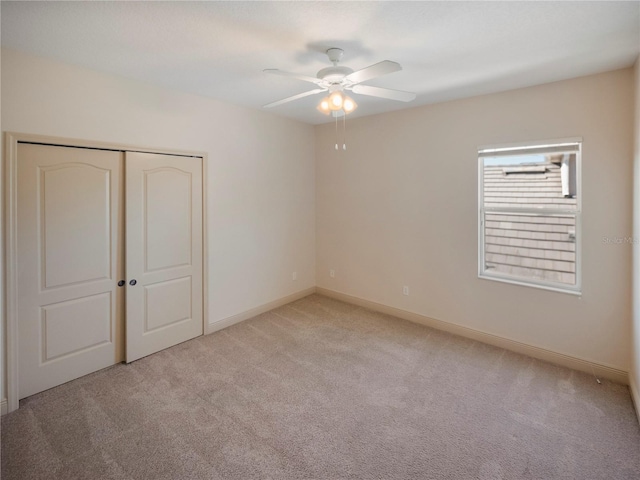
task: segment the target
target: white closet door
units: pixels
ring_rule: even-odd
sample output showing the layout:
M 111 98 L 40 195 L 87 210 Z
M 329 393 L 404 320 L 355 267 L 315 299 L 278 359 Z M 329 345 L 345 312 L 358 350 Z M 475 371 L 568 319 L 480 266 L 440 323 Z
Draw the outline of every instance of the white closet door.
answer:
M 18 220 L 17 239 L 18 301 L 17 306 L 19 399 L 28 396 L 121 361 L 122 349 L 117 347 L 117 338 L 121 338 L 122 300 L 124 289 L 116 286 L 122 274 L 121 242 L 119 221 L 123 154 L 119 152 L 32 144 L 18 144 Z
M 203 334 L 202 246 L 202 158 L 132 152 L 126 152 L 126 263 L 127 288 L 126 297 L 126 360 L 129 362 Z

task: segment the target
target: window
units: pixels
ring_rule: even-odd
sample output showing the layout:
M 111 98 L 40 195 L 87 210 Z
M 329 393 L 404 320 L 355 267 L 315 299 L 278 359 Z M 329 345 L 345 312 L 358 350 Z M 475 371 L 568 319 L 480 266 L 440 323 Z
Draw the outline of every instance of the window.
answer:
M 566 141 L 479 149 L 479 277 L 484 278 L 580 294 L 580 239 L 581 201 L 580 181 L 581 139 L 572 139 Z

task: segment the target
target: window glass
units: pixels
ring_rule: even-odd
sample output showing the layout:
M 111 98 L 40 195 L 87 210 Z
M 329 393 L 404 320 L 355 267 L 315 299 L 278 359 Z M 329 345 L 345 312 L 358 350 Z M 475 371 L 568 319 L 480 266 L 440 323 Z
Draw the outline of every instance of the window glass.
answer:
M 580 143 L 530 147 L 525 146 L 509 149 L 479 151 L 480 196 L 480 258 L 479 273 L 481 277 L 510 281 L 557 289 L 579 291 L 578 245 L 580 213 L 579 178 Z

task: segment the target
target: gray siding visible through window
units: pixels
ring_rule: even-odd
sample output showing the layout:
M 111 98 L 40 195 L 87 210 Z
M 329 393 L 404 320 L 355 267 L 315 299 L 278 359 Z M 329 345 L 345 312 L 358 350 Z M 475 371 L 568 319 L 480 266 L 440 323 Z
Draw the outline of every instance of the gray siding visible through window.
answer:
M 487 214 L 485 218 L 485 268 L 506 274 L 573 285 L 575 284 L 575 241 L 570 238 L 575 230 L 575 218 L 565 217 L 533 216 Z
M 487 214 L 485 218 L 485 260 L 486 268 L 502 273 L 574 285 L 575 281 L 575 218 L 570 216 L 557 216 L 510 214 Z M 484 166 L 484 207 L 518 207 L 575 208 L 577 199 L 563 196 L 560 173 L 560 164 L 550 163 L 544 165 L 520 166 L 521 171 L 506 165 Z

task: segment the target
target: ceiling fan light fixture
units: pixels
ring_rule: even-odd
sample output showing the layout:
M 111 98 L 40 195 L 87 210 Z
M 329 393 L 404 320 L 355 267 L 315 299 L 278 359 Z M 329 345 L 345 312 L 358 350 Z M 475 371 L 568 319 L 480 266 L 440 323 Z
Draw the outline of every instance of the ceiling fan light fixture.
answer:
M 323 98 L 317 106 L 317 110 L 326 115 L 332 113 L 334 117 L 352 113 L 357 107 L 357 103 L 350 97 L 345 95 L 340 91 L 335 91 L 328 96 Z

